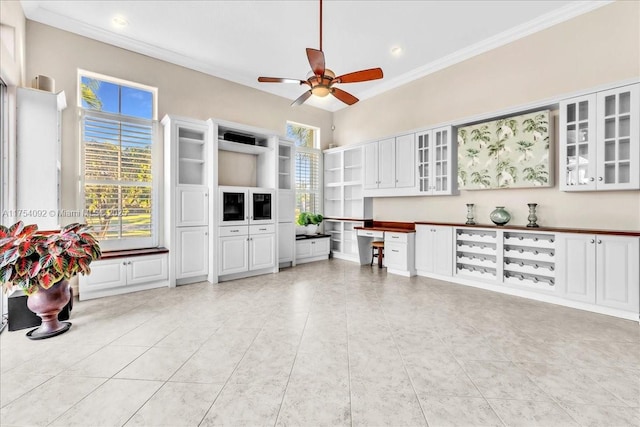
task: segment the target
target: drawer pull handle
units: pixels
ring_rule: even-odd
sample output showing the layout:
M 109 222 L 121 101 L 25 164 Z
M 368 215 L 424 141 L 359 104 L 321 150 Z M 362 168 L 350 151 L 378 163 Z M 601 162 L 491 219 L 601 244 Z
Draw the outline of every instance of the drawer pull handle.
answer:
M 400 251 L 398 250 L 392 250 L 392 252 L 396 252 L 396 253 Z
M 267 231 L 267 229 L 265 228 L 259 228 L 260 231 Z
M 235 233 L 239 232 L 239 230 L 230 230 L 231 233 Z

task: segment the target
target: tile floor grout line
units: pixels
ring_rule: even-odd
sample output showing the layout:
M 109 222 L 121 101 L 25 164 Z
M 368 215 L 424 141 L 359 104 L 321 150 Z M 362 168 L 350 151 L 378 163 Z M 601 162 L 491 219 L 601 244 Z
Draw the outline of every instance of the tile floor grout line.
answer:
M 352 387 L 351 362 L 349 330 L 348 298 L 347 282 L 346 277 L 346 272 L 343 268 L 342 280 L 342 284 L 344 299 L 345 325 L 346 338 L 347 352 L 347 370 L 349 393 L 349 410 L 350 426 L 353 427 L 353 410 Z

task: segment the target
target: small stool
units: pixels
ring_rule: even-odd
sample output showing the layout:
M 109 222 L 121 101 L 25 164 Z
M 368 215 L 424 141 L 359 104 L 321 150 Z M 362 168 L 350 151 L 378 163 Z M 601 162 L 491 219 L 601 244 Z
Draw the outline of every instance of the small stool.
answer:
M 382 268 L 383 266 L 384 248 L 384 241 L 374 241 L 371 243 L 372 255 L 371 264 L 369 265 L 373 265 L 373 261 L 374 257 L 378 257 L 378 267 Z M 375 253 L 375 252 L 377 248 L 377 253 Z

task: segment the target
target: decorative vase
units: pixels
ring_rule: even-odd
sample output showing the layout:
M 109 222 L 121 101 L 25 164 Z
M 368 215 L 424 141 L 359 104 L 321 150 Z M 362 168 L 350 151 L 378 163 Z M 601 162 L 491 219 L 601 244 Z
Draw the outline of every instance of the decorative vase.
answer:
M 309 224 L 307 225 L 306 226 L 306 235 L 313 235 L 317 234 L 318 226 L 317 224 Z
M 39 327 L 28 332 L 27 337 L 31 339 L 44 339 L 59 335 L 67 331 L 71 326 L 71 322 L 60 322 L 58 319 L 58 314 L 70 300 L 70 289 L 68 280 L 62 280 L 47 289 L 39 286 L 37 291 L 29 296 L 27 300 L 27 307 L 38 316 L 42 319 L 42 323 Z
M 467 210 L 467 214 L 466 218 L 467 218 L 466 224 L 469 225 L 475 225 L 474 216 L 473 212 L 474 204 L 466 204 Z
M 498 206 L 495 210 L 491 212 L 490 217 L 491 221 L 498 226 L 503 226 L 509 222 L 512 216 L 505 210 L 503 206 Z
M 528 222 L 527 227 L 534 228 L 538 228 L 539 226 L 536 222 L 538 218 L 537 219 L 536 210 L 537 204 L 535 203 L 528 203 L 529 211 L 528 219 L 529 223 Z

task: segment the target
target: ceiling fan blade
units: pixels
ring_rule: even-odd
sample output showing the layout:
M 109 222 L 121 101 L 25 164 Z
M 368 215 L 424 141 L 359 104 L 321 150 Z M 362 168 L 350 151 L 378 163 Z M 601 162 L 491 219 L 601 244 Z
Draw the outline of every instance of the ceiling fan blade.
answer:
M 305 84 L 309 85 L 310 84 L 306 81 L 297 79 L 286 78 L 266 77 L 259 77 L 258 80 L 259 82 L 268 83 L 292 83 Z
M 315 49 L 311 48 L 307 48 L 306 50 L 309 62 L 312 70 L 316 76 L 320 76 L 324 75 L 325 71 L 325 60 L 324 53 L 320 50 Z
M 297 106 L 303 104 L 312 94 L 311 90 L 305 92 L 292 103 L 291 106 Z
M 341 101 L 349 105 L 352 105 L 359 101 L 356 97 L 350 94 L 349 93 L 338 88 L 332 88 L 332 92 L 333 96 L 334 96 Z
M 331 83 L 350 83 L 367 81 L 379 79 L 383 77 L 383 72 L 381 68 L 373 68 L 371 69 L 362 70 L 342 75 L 334 78 Z

